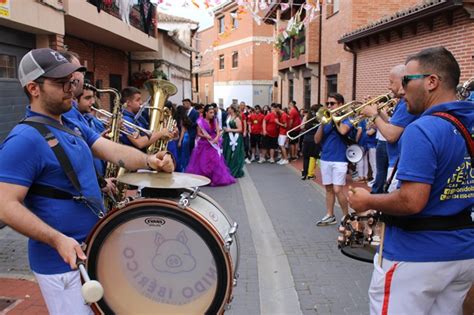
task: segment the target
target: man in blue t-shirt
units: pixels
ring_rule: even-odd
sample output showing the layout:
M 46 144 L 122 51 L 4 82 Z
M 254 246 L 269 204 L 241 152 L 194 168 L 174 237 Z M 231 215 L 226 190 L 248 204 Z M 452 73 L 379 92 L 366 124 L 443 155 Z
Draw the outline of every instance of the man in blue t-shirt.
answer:
M 77 80 L 73 79 L 72 74 L 85 68 L 70 63 L 58 52 L 48 48 L 30 50 L 20 61 L 18 77 L 31 103 L 25 116 L 43 120 L 44 125 L 50 132 L 46 139 L 33 127 L 25 123 L 15 126 L 0 147 L 0 219 L 17 231 L 29 238 L 28 250 L 30 266 L 39 284 L 50 314 L 66 314 L 72 311 L 76 314 L 91 314 L 91 308 L 85 305 L 81 293 L 81 284 L 76 264 L 76 259 L 87 259 L 80 245 L 98 220 L 98 216 L 103 209 L 100 191 L 93 164 L 93 155 L 129 169 L 150 168 L 171 172 L 174 168 L 172 157 L 164 151 L 154 155 L 147 155 L 139 151 L 110 141 L 105 139 L 82 123 L 61 115 L 70 110 L 73 91 L 77 84 Z M 52 150 L 59 143 L 70 163 L 79 182 L 81 191 L 77 191 Z M 76 199 L 80 195 L 83 199 Z
M 149 128 L 149 121 L 142 115 L 139 117 L 135 117 L 140 110 L 141 104 L 142 102 L 140 90 L 134 87 L 126 87 L 121 92 L 122 97 L 121 101 L 124 105 L 123 115 L 123 119 L 131 123 L 148 130 Z M 141 150 L 145 150 L 152 144 L 161 139 L 169 139 L 174 135 L 165 128 L 159 131 L 153 131 L 150 137 L 146 135 L 141 134 L 137 136 L 133 136 L 122 134 L 120 138 L 121 143 L 131 146 Z
M 401 80 L 405 73 L 405 65 L 397 65 L 391 69 L 389 76 L 389 84 L 388 88 L 399 101 L 394 110 L 391 118 L 383 111 L 377 111 L 377 104 L 365 107 L 362 112 L 366 117 L 371 117 L 378 129 L 387 142 L 387 150 L 389 161 L 386 180 L 390 179 L 396 163 L 399 157 L 399 151 L 398 142 L 405 128 L 418 117 L 409 113 L 408 113 L 401 83 Z M 398 182 L 395 176 L 394 176 L 390 184 L 388 191 L 392 191 L 396 189 Z
M 326 193 L 326 202 L 327 212 L 325 216 L 316 223 L 317 226 L 323 226 L 332 224 L 336 224 L 336 218 L 334 214 L 335 199 L 337 199 L 342 210 L 344 216 L 348 214 L 348 207 L 347 198 L 343 191 L 343 188 L 346 182 L 346 178 L 348 163 L 346 156 L 346 150 L 347 146 L 344 140 L 344 136 L 351 132 L 352 126 L 346 118 L 342 123 L 336 124 L 332 122 L 319 128 L 315 134 L 314 139 L 317 144 L 321 144 L 322 148 L 320 161 L 320 165 L 322 178 L 322 183 L 325 187 Z M 326 104 L 329 110 L 336 109 L 344 104 L 344 97 L 338 93 L 330 93 Z
M 382 309 L 391 314 L 461 314 L 463 301 L 474 280 L 474 225 L 471 213 L 474 202 L 474 174 L 465 139 L 452 123 L 434 115 L 435 112 L 448 112 L 457 117 L 470 133 L 474 125 L 474 106 L 472 102 L 457 101 L 456 90 L 460 75 L 460 68 L 452 53 L 442 47 L 424 49 L 406 60 L 406 74 L 402 81 L 409 113 L 422 116 L 407 126 L 400 141 L 401 151 L 397 178 L 401 183 L 400 188 L 388 194 L 371 195 L 364 188 L 349 189 L 349 203 L 358 212 L 373 208 L 382 212 L 386 223 L 384 243 L 381 264 L 377 253 L 374 259 L 374 270 L 369 291 L 371 314 L 380 314 Z

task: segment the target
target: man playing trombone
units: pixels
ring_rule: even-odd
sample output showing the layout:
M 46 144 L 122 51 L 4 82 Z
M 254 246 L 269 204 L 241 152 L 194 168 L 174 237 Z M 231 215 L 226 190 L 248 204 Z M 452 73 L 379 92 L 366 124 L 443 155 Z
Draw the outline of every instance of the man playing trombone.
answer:
M 325 216 L 315 224 L 321 226 L 336 224 L 336 218 L 334 214 L 335 199 L 337 199 L 342 210 L 344 216 L 348 214 L 348 206 L 347 199 L 343 191 L 343 188 L 346 182 L 346 176 L 348 165 L 346 154 L 346 144 L 343 137 L 348 134 L 352 128 L 352 124 L 346 119 L 337 124 L 332 121 L 318 129 L 314 137 L 315 142 L 322 145 L 321 157 L 320 161 L 321 167 L 322 183 L 325 187 L 326 191 L 326 204 L 327 212 Z M 337 108 L 341 107 L 344 103 L 344 97 L 338 93 L 331 93 L 328 97 L 326 105 L 331 112 L 336 113 Z

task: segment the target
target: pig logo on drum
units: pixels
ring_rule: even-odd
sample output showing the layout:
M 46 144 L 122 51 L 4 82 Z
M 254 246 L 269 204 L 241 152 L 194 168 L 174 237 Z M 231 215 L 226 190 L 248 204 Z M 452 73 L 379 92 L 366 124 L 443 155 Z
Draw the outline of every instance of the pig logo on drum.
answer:
M 156 233 L 155 242 L 157 246 L 156 255 L 153 259 L 152 264 L 156 271 L 161 272 L 175 273 L 189 272 L 194 270 L 196 266 L 196 260 L 192 255 L 190 250 L 187 245 L 188 240 L 184 231 L 181 231 L 175 239 L 166 239 L 158 232 Z
M 121 234 L 121 260 L 124 274 L 129 285 L 140 295 L 156 302 L 174 305 L 184 305 L 200 299 L 205 299 L 215 294 L 217 287 L 218 277 L 216 263 L 209 248 L 200 235 L 193 230 L 176 221 L 169 220 L 156 231 L 156 224 L 162 223 L 154 219 L 145 222 L 141 219 L 141 223 L 148 227 L 144 229 L 141 224 L 132 232 Z

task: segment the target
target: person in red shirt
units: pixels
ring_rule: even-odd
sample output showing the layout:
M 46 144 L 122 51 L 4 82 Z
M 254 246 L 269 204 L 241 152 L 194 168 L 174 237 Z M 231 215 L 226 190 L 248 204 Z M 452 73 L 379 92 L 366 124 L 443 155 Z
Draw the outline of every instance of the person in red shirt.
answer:
M 278 127 L 277 123 L 276 123 L 278 119 L 277 114 L 277 104 L 272 104 L 271 111 L 265 117 L 263 121 L 263 138 L 262 145 L 263 149 L 260 155 L 259 163 L 265 162 L 265 157 L 268 151 L 270 157 L 269 162 L 271 163 L 275 163 L 274 155 L 275 151 L 278 147 Z
M 263 121 L 266 116 L 262 113 L 260 105 L 256 105 L 254 113 L 250 114 L 249 117 L 250 134 L 251 150 L 252 152 L 251 161 L 255 161 L 257 154 L 256 156 L 258 146 L 258 152 L 262 151 L 262 143 Z
M 288 130 L 289 121 L 289 117 L 287 113 L 283 110 L 281 104 L 277 104 L 277 109 L 278 119 L 276 122 L 279 127 L 278 145 L 279 145 L 281 152 L 282 157 L 278 164 L 283 165 L 287 164 L 289 163 L 288 158 L 286 147 L 287 143 L 287 136 L 286 134 Z
M 301 124 L 301 118 L 295 101 L 290 101 L 288 106 L 290 110 L 289 115 L 289 129 L 291 129 Z M 290 147 L 290 160 L 299 158 L 298 157 L 298 145 L 299 139 L 294 139 L 296 140 L 291 140 L 289 141 Z M 291 135 L 294 136 L 298 135 L 300 133 L 300 129 L 298 129 L 293 131 Z

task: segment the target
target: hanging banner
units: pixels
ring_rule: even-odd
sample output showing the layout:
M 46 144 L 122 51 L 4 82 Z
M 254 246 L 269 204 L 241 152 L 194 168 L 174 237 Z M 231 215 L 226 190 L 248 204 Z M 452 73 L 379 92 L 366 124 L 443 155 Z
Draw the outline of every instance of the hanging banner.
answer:
M 0 18 L 10 18 L 10 0 L 0 0 Z

